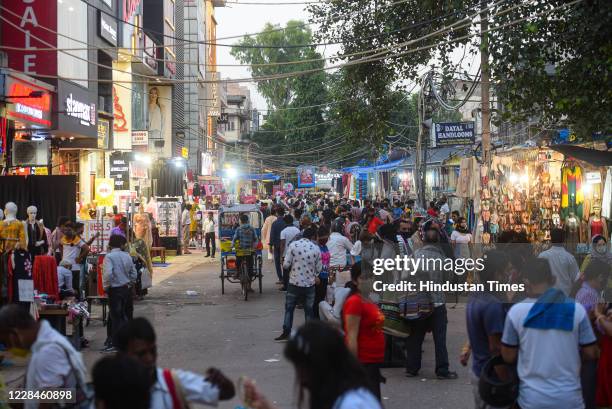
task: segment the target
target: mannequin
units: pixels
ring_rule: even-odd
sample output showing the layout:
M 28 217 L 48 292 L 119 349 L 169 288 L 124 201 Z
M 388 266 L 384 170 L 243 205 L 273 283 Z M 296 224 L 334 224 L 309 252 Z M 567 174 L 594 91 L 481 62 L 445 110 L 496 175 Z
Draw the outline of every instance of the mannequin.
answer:
M 5 212 L 4 210 L 5 219 L 0 224 L 0 249 L 6 250 L 19 249 L 26 249 L 26 230 L 24 224 L 20 221 L 16 219 L 17 209 L 17 205 L 12 202 L 7 202 L 5 206 Z
M 134 215 L 134 231 L 136 238 L 142 239 L 150 250 L 152 243 L 152 230 L 150 221 L 149 216 L 145 212 L 143 204 L 141 203 L 138 208 L 138 213 Z
M 574 212 L 570 211 L 568 216 L 565 221 L 566 245 L 566 249 L 572 254 L 576 252 L 577 245 L 580 241 L 579 222 Z
M 27 238 L 27 249 L 33 258 L 39 255 L 45 254 L 48 250 L 48 246 L 46 246 L 46 233 L 44 227 L 41 222 L 36 220 L 37 212 L 37 208 L 34 206 L 29 206 L 27 209 L 28 218 L 25 223 L 26 224 Z
M 601 216 L 601 209 L 597 206 L 593 208 L 593 213 L 592 213 L 588 223 L 588 235 L 589 241 L 596 235 L 601 235 L 604 237 L 608 237 L 608 232 L 606 219 Z

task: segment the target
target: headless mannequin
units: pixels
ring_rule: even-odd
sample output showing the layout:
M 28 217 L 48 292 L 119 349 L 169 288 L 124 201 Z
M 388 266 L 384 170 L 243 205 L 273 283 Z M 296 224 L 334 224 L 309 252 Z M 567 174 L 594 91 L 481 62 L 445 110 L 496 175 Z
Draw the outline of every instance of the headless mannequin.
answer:
M 12 202 L 7 202 L 5 206 L 5 212 L 4 210 L 5 220 L 0 222 L 0 248 L 6 251 L 16 249 L 26 249 L 26 230 L 24 224 L 20 221 L 16 219 L 17 209 L 17 205 Z
M 46 253 L 45 238 L 46 235 L 44 227 L 41 222 L 36 220 L 37 212 L 37 208 L 34 206 L 29 206 L 27 209 L 28 218 L 26 222 L 27 240 L 27 249 L 33 257 L 44 254 Z
M 608 232 L 606 219 L 601 216 L 601 209 L 595 206 L 593 213 L 589 219 L 588 226 L 588 237 L 590 242 L 593 236 L 597 235 L 601 235 L 607 239 L 609 237 Z
M 580 227 L 578 219 L 575 215 L 574 212 L 570 212 L 569 215 L 565 221 L 566 239 L 566 249 L 573 254 L 576 252 L 577 245 L 580 241 Z

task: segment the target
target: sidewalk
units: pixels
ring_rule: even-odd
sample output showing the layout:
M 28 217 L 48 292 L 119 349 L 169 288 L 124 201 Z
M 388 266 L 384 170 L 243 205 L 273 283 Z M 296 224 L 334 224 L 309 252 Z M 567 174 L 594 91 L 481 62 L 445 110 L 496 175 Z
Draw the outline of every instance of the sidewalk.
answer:
M 208 264 L 219 263 L 220 261 L 219 255 L 217 254 L 215 259 L 207 258 L 204 257 L 206 251 L 200 250 L 194 250 L 192 249 L 190 254 L 173 257 L 172 261 L 165 267 L 157 266 L 153 263 L 153 273 L 152 277 L 153 285 L 154 286 L 174 275 L 182 273 L 202 264 Z

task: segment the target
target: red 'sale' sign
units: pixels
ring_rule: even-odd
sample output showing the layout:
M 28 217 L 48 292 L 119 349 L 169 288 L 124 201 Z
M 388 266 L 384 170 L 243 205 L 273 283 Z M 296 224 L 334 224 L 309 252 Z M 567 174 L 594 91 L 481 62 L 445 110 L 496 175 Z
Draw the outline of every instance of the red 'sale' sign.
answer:
M 39 75 L 57 75 L 57 52 L 47 49 L 57 47 L 57 1 L 43 0 L 13 0 L 3 2 L 0 12 L 4 19 L 1 25 L 1 39 L 3 47 L 14 47 L 18 49 L 5 49 L 8 56 L 8 62 L 9 68 L 34 76 Z

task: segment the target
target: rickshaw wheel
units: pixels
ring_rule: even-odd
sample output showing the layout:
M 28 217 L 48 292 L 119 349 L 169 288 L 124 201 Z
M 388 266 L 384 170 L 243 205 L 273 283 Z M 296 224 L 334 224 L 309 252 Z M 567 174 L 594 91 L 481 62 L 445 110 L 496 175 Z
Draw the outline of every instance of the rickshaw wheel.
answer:
M 259 292 L 261 295 L 262 291 L 262 279 L 263 275 L 262 264 L 262 258 L 260 255 L 257 259 L 258 273 L 258 278 Z
M 221 281 L 221 285 L 222 295 L 224 295 L 224 289 L 225 279 L 224 275 L 225 267 L 225 257 L 221 257 L 221 275 L 220 277 Z

